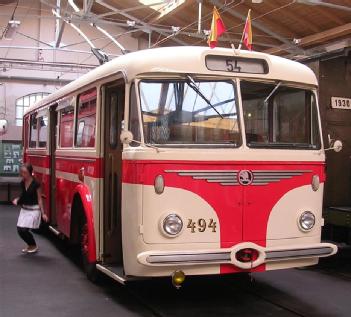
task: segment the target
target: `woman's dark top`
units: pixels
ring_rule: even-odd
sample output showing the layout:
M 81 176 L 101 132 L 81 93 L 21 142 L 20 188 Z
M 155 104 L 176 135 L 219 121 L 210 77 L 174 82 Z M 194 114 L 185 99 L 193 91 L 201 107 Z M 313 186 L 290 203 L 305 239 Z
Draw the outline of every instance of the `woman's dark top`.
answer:
M 18 205 L 29 205 L 29 206 L 38 204 L 38 199 L 37 190 L 40 186 L 40 185 L 34 178 L 27 190 L 26 190 L 24 181 L 21 181 L 21 186 L 22 192 L 20 197 L 18 201 Z

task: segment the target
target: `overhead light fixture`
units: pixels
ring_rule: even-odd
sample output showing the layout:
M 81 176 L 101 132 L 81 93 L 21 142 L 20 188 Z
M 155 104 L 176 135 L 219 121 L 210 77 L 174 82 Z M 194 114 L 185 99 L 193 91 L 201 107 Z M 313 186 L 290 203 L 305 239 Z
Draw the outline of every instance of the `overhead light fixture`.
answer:
M 127 22 L 126 22 L 129 28 L 130 27 L 134 27 L 136 23 L 135 21 L 127 20 Z
M 259 4 L 263 2 L 263 0 L 252 0 L 252 3 L 255 4 Z
M 73 9 L 76 13 L 80 12 L 80 10 L 78 6 L 74 3 L 74 0 L 68 0 L 68 2 Z
M 18 20 L 10 20 L 7 25 L 4 32 L 3 31 L 2 38 L 9 40 L 11 40 L 16 32 L 17 28 L 20 26 L 21 22 Z

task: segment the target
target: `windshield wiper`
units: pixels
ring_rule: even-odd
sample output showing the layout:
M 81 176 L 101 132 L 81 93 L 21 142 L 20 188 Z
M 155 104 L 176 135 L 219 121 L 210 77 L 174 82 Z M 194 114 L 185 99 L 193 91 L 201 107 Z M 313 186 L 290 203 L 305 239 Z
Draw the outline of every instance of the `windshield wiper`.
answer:
M 282 83 L 283 82 L 279 82 L 273 89 L 267 97 L 265 98 L 264 103 L 265 105 L 271 97 L 276 91 L 280 86 Z
M 190 75 L 186 75 L 187 79 L 188 79 L 187 83 L 189 87 L 193 89 L 210 107 L 223 119 L 223 117 L 219 112 L 211 103 L 201 92 L 197 86 L 194 80 Z

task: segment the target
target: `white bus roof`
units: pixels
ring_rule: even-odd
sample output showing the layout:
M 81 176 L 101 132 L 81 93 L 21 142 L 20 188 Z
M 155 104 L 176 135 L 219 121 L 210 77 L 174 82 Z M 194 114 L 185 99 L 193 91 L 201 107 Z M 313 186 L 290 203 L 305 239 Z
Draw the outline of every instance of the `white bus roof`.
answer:
M 283 81 L 317 86 L 318 84 L 316 77 L 312 70 L 303 64 L 287 59 L 276 56 L 258 52 L 240 50 L 235 53 L 233 49 L 223 48 L 219 48 L 211 49 L 207 47 L 187 46 L 169 47 L 141 50 L 121 56 L 105 64 L 94 69 L 48 96 L 29 108 L 27 113 L 60 99 L 85 86 L 95 81 L 115 74 L 120 71 L 124 72 L 128 81 L 142 74 L 169 73 L 174 73 L 197 74 L 252 78 Z M 205 65 L 205 57 L 209 55 L 216 55 L 257 59 L 263 59 L 267 62 L 269 70 L 267 74 L 257 74 L 216 71 L 209 70 Z

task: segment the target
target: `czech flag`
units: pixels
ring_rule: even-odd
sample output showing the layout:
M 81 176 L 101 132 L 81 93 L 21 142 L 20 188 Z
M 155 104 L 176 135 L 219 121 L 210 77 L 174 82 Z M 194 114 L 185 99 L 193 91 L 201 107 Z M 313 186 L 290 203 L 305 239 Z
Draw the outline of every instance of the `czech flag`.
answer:
M 251 51 L 252 49 L 252 34 L 251 17 L 251 8 L 248 12 L 248 15 L 245 24 L 243 34 L 243 42 L 247 48 L 247 49 Z
M 216 7 L 214 7 L 213 11 L 213 15 L 211 25 L 211 29 L 210 34 L 208 38 L 208 44 L 211 48 L 215 48 L 217 45 L 218 39 L 226 30 L 224 23 Z

